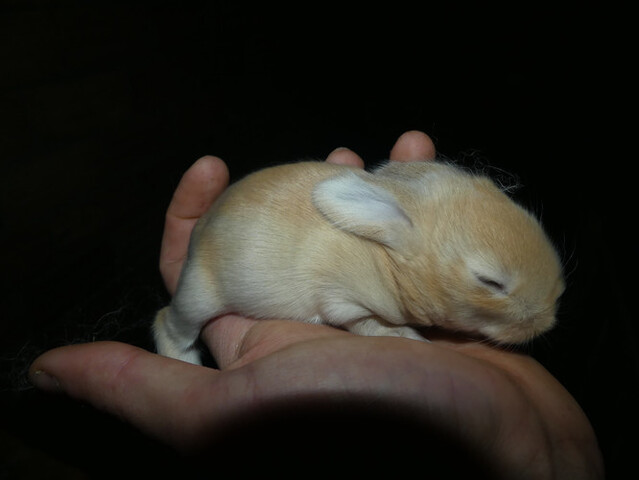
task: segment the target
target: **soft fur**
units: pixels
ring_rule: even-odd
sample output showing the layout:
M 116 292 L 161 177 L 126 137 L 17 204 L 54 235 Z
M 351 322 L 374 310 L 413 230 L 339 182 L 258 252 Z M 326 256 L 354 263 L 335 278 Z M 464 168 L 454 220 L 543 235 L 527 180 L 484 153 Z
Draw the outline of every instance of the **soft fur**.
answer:
M 530 339 L 554 326 L 557 300 L 564 288 L 559 258 L 536 219 L 515 203 L 487 177 L 471 175 L 451 165 L 437 162 L 389 163 L 371 173 L 359 169 L 320 162 L 304 162 L 263 169 L 232 185 L 200 220 L 193 232 L 188 256 L 172 304 L 159 312 L 153 325 L 158 353 L 198 364 L 200 360 L 194 345 L 203 326 L 212 318 L 231 312 L 254 318 L 280 318 L 339 326 L 361 335 L 389 335 L 424 340 L 411 326 L 436 326 L 482 334 L 498 342 L 517 343 Z

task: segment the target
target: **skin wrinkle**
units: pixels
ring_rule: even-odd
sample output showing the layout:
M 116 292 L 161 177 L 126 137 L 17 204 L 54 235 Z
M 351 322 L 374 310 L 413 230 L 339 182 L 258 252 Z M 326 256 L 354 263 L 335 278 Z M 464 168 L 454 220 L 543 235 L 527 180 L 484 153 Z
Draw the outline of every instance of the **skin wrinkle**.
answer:
M 297 339 L 302 343 L 306 339 L 310 339 L 307 341 L 317 341 L 322 339 L 345 335 L 351 335 L 350 333 L 321 325 L 299 327 L 300 323 L 283 320 L 264 320 L 256 321 L 250 320 L 255 324 L 244 337 L 237 350 L 238 360 L 225 368 L 238 368 L 248 364 L 272 352 L 280 350 L 282 346 L 286 350 L 291 341 Z M 279 341 L 273 339 L 272 330 L 279 327 L 285 328 L 288 327 L 297 328 L 297 334 L 293 336 L 291 330 L 287 330 L 282 333 Z M 322 333 L 321 337 L 317 337 L 318 332 Z
M 117 382 L 116 387 L 122 390 L 120 397 L 125 399 L 129 394 L 126 385 L 137 384 L 143 384 L 152 381 L 152 379 L 140 377 L 140 372 L 145 371 L 144 364 L 148 362 L 148 357 L 142 352 L 134 352 L 119 373 L 117 379 L 113 380 Z M 179 415 L 163 418 L 163 422 L 158 424 L 152 424 L 155 422 L 142 421 L 144 430 L 156 435 L 158 434 L 158 430 L 168 432 L 172 436 L 179 436 L 184 424 L 192 412 L 187 409 L 179 412 Z M 145 416 L 145 405 L 138 403 L 138 408 L 131 402 L 125 400 L 118 402 L 119 410 L 126 413 L 118 415 L 122 418 L 134 418 L 143 419 Z M 176 398 L 188 399 L 190 391 L 195 382 L 191 382 L 187 386 L 183 386 Z M 147 394 L 149 403 L 156 402 L 158 398 L 152 388 Z M 167 402 L 172 397 L 165 397 L 160 401 Z M 168 365 L 168 368 L 176 369 L 174 365 Z M 183 403 L 172 400 L 171 403 Z M 179 388 L 178 385 L 173 385 L 173 388 Z
M 131 381 L 126 377 L 129 377 L 131 370 L 135 370 L 132 366 L 133 362 L 140 357 L 141 352 L 131 352 L 126 356 L 117 370 L 115 370 L 113 377 L 110 383 L 112 390 L 124 391 L 126 390 L 126 386 Z
M 570 408 L 566 408 L 562 414 L 562 418 L 570 418 L 574 420 L 569 425 L 564 422 L 564 426 L 559 434 L 552 432 L 550 428 L 548 433 L 552 457 L 555 465 L 567 465 L 568 463 L 573 467 L 583 463 L 583 454 L 579 452 L 589 451 L 588 460 L 591 471 L 597 471 L 597 466 L 600 466 L 597 462 L 598 455 L 596 443 L 592 443 L 591 434 L 582 423 L 578 429 L 579 425 L 574 422 L 575 417 L 582 416 L 585 420 L 585 414 L 581 411 L 579 406 L 575 403 Z M 568 462 L 566 452 L 576 453 L 573 460 Z M 554 427 L 553 424 L 548 427 Z
M 510 425 L 509 431 L 502 430 L 501 434 L 502 442 L 507 442 L 508 448 L 503 449 L 509 454 L 510 469 L 525 472 L 532 478 L 547 478 L 551 471 L 551 463 L 547 459 L 551 458 L 550 440 L 547 427 L 537 411 L 530 408 L 525 409 L 520 408 L 521 412 L 511 417 L 519 420 Z M 534 434 L 540 439 L 535 442 L 528 442 L 528 450 L 522 451 L 518 446 L 527 444 L 518 438 L 525 432 L 529 438 Z M 520 396 L 528 401 L 525 393 L 521 392 Z M 520 389 L 517 385 L 513 384 L 513 389 Z M 508 425 L 502 421 L 501 426 Z
M 241 341 L 227 342 L 219 342 L 219 338 L 237 338 L 234 332 L 240 328 L 247 322 L 253 321 L 232 315 L 227 315 L 211 320 L 203 330 L 201 336 L 218 364 L 219 368 L 229 369 L 236 368 L 240 366 L 228 365 L 228 359 L 240 359 L 242 355 L 243 347 L 245 343 L 246 337 L 242 337 Z M 214 334 L 213 329 L 216 329 Z
M 102 409 L 106 410 L 110 404 L 110 397 L 115 398 L 127 393 L 127 385 L 131 383 L 131 378 L 137 376 L 130 373 L 138 370 L 137 361 L 144 352 L 135 350 L 131 350 L 124 352 L 118 352 L 122 357 L 116 369 L 110 368 L 104 370 L 101 366 L 101 361 L 91 365 L 93 368 L 85 372 L 86 380 L 80 384 L 81 390 L 95 382 L 103 384 L 108 395 L 104 396 L 94 397 L 97 405 Z M 129 411 L 129 406 L 124 403 L 119 403 L 115 414 L 120 418 L 126 418 Z M 71 391 L 73 396 L 82 396 L 85 394 Z M 113 364 L 113 358 L 103 361 Z M 91 389 L 87 388 L 87 392 L 91 393 Z M 110 374 L 107 377 L 103 372 Z M 103 380 L 96 379 L 102 376 Z
M 475 446 L 483 450 L 485 446 L 481 443 L 487 438 L 495 438 L 498 433 L 494 431 L 494 426 L 500 424 L 494 420 L 497 414 L 492 407 L 494 400 L 485 397 L 492 394 L 493 390 L 486 385 L 491 385 L 490 378 L 486 379 L 483 371 L 480 377 L 468 375 L 460 376 L 444 371 L 441 375 L 441 381 L 444 385 L 446 394 L 442 400 L 446 413 L 453 415 L 445 419 L 445 423 L 452 426 L 451 430 L 462 439 L 471 439 Z M 491 414 L 486 417 L 474 417 L 468 413 L 476 410 L 485 411 L 490 410 Z M 474 438 L 477 431 L 492 432 L 481 438 Z M 468 418 L 473 418 L 476 426 L 468 424 Z M 480 408 L 477 404 L 480 400 L 482 404 Z
M 192 437 L 187 443 L 186 451 L 205 441 L 216 440 L 224 428 L 222 424 L 232 418 L 248 414 L 259 408 L 260 396 L 259 379 L 253 365 L 247 365 L 242 375 L 230 370 L 222 375 L 212 376 L 211 381 L 200 390 L 201 396 L 199 400 L 206 408 L 197 408 L 193 410 L 203 412 L 196 424 Z M 216 402 L 211 402 L 210 398 L 215 398 Z
M 516 437 L 519 431 L 533 431 L 538 430 L 542 440 L 533 444 L 539 447 L 536 452 L 528 452 L 531 464 L 535 464 L 540 468 L 539 461 L 534 460 L 535 456 L 548 459 L 545 468 L 547 472 L 561 465 L 565 465 L 566 461 L 562 444 L 576 445 L 571 450 L 578 452 L 577 466 L 583 462 L 584 445 L 595 447 L 591 442 L 592 436 L 591 432 L 586 430 L 587 423 L 576 433 L 574 421 L 584 414 L 574 402 L 565 406 L 562 413 L 552 410 L 552 417 L 546 413 L 547 408 L 529 408 L 524 410 L 536 417 L 529 420 L 526 426 L 522 427 L 525 417 L 520 413 L 517 418 L 522 420 L 519 424 L 511 427 L 512 433 L 502 433 L 501 437 L 505 439 Z M 511 378 L 510 382 L 513 387 L 521 392 L 520 398 L 532 406 L 535 397 L 542 396 L 544 392 L 559 387 L 555 384 L 545 385 L 544 388 L 530 383 L 530 376 L 521 376 L 520 371 L 530 371 L 538 365 L 532 358 L 517 355 L 514 362 L 507 364 L 499 364 L 502 374 Z M 462 346 L 461 350 L 474 350 L 476 355 L 483 357 L 484 352 L 471 345 Z M 597 452 L 593 449 L 591 459 L 593 472 L 597 471 Z M 523 370 L 516 363 L 531 364 L 530 368 Z M 491 358 L 485 358 L 489 363 L 493 363 Z M 508 450 L 513 446 L 519 443 L 511 443 Z M 557 452 L 563 452 L 560 459 Z M 570 423 L 566 423 L 565 419 L 570 419 Z M 516 461 L 525 461 L 520 457 Z
M 499 429 L 492 435 L 486 435 L 484 439 L 489 438 L 491 445 L 487 450 L 501 451 L 506 453 L 500 460 L 504 471 L 510 470 L 514 478 L 547 478 L 553 468 L 548 460 L 551 456 L 551 444 L 547 428 L 538 411 L 533 408 L 522 408 L 526 404 L 531 404 L 524 391 L 515 382 L 509 382 L 511 394 L 520 401 L 506 402 L 510 405 L 518 406 L 517 412 L 511 412 L 509 418 L 516 420 L 509 423 L 495 419 L 494 423 Z M 493 412 L 497 416 L 501 416 L 504 412 Z
M 449 389 L 450 407 L 448 411 L 453 413 L 452 417 L 445 419 L 445 425 L 453 425 L 452 432 L 455 437 L 460 439 L 471 447 L 481 458 L 492 458 L 495 463 L 508 463 L 504 458 L 495 458 L 493 452 L 499 451 L 498 445 L 503 437 L 503 433 L 501 428 L 502 423 L 498 417 L 503 414 L 494 408 L 495 400 L 485 401 L 485 395 L 494 391 L 488 386 L 491 382 L 484 379 L 479 383 L 471 381 L 462 384 L 457 376 L 449 375 Z M 462 400 L 472 398 L 474 403 L 482 399 L 481 406 L 475 405 L 462 406 Z M 475 410 L 489 413 L 482 416 L 475 416 L 469 415 Z M 474 418 L 474 425 L 467 423 L 468 418 Z M 481 435 L 477 436 L 478 431 L 485 432 Z M 515 478 L 524 478 L 516 474 Z M 469 386 L 474 387 L 469 390 Z

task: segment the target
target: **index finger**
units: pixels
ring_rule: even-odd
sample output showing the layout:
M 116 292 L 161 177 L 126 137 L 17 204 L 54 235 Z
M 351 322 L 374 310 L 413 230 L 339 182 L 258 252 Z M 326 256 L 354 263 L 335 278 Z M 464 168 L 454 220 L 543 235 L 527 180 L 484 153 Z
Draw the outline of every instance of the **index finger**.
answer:
M 225 189 L 229 180 L 228 170 L 224 162 L 217 157 L 205 156 L 196 161 L 185 173 L 177 187 L 167 211 L 160 255 L 160 269 L 167 289 L 172 295 L 175 291 L 182 265 L 187 253 L 191 232 L 197 221 L 208 209 L 213 202 Z

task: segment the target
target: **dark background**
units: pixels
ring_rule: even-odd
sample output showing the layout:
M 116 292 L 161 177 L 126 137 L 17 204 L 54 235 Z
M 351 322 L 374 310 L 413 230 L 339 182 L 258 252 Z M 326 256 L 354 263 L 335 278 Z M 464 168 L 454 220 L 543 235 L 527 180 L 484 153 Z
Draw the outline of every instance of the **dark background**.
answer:
M 170 472 L 179 464 L 179 457 L 119 422 L 84 405 L 40 394 L 29 387 L 24 375 L 31 360 L 48 348 L 75 342 L 114 339 L 152 348 L 147 328 L 156 309 L 168 301 L 157 268 L 164 212 L 182 173 L 201 155 L 214 154 L 226 159 L 234 179 L 257 167 L 304 158 L 323 158 L 335 147 L 348 146 L 372 163 L 386 158 L 396 138 L 407 129 L 420 129 L 431 135 L 440 153 L 468 165 L 490 165 L 514 174 L 522 186 L 514 196 L 540 216 L 565 260 L 568 280 L 558 328 L 528 348 L 577 398 L 596 430 L 611 479 L 629 466 L 636 448 L 639 352 L 636 318 L 630 304 L 632 243 L 626 215 L 636 216 L 624 184 L 628 159 L 611 153 L 623 134 L 614 125 L 625 102 L 617 57 L 623 49 L 612 14 L 587 7 L 453 8 L 445 12 L 428 4 L 395 3 L 345 12 L 344 4 L 304 3 L 285 8 L 249 6 L 241 2 L 188 2 L 177 8 L 167 2 L 90 2 L 0 1 L 0 269 L 2 276 L 0 331 L 1 390 L 0 475 L 34 477 L 51 471 L 61 478 L 107 476 L 126 470 Z

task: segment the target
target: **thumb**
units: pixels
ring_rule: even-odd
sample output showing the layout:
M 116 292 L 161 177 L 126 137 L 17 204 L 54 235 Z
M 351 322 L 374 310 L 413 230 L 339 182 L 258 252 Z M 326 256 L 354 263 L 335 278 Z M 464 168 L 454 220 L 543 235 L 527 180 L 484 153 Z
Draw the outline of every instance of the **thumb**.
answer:
M 197 441 L 202 419 L 202 408 L 206 399 L 210 403 L 212 387 L 219 372 L 215 370 L 182 362 L 157 355 L 133 346 L 116 342 L 97 342 L 62 347 L 47 352 L 35 360 L 29 369 L 29 377 L 34 386 L 46 391 L 64 393 L 124 419 L 146 433 L 159 438 L 176 447 L 187 447 Z M 210 404 L 206 410 L 209 415 L 215 416 L 215 409 Z

